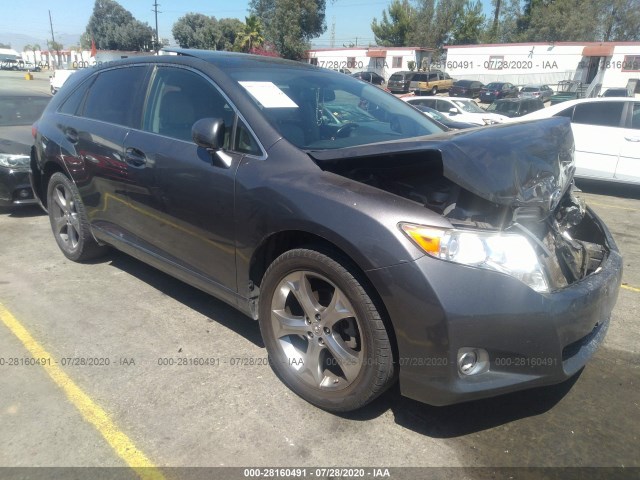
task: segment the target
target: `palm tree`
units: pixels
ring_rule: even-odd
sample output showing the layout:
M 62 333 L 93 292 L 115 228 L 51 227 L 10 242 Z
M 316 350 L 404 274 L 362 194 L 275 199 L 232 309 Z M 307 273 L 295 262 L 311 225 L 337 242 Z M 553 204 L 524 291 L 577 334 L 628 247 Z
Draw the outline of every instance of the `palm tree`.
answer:
M 36 43 L 37 44 L 30 45 L 32 44 L 28 44 L 24 46 L 23 51 L 32 51 L 33 53 L 33 62 L 35 68 L 38 65 L 36 57 L 36 51 L 42 50 L 41 49 L 40 45 Z
M 265 39 L 262 34 L 262 25 L 260 20 L 255 14 L 245 18 L 245 27 L 239 34 L 236 42 L 240 51 L 249 52 L 254 48 L 259 47 L 263 44 Z

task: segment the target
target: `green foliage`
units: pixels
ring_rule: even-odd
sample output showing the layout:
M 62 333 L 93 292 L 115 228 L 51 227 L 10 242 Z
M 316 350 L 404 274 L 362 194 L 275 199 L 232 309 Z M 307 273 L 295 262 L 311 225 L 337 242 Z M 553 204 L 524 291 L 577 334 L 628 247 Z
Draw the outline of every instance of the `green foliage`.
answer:
M 188 13 L 177 20 L 172 29 L 173 36 L 178 43 L 183 48 L 208 49 L 217 50 L 217 39 L 221 34 L 217 28 L 217 23 L 214 18 L 198 13 Z
M 407 41 L 414 24 L 415 10 L 410 4 L 408 0 L 394 0 L 388 8 L 388 16 L 387 11 L 383 11 L 380 23 L 374 17 L 371 27 L 378 45 L 385 46 L 407 46 Z
M 243 30 L 239 33 L 235 43 L 235 49 L 239 51 L 248 52 L 261 47 L 264 43 L 263 28 L 260 19 L 254 15 L 245 18 L 245 22 Z
M 468 0 L 464 8 L 464 12 L 460 16 L 454 26 L 451 35 L 452 39 L 451 44 L 458 45 L 462 45 L 475 44 L 479 43 L 483 30 L 486 19 L 483 13 L 482 3 L 478 0 L 472 4 L 471 0 Z
M 434 48 L 441 53 L 444 45 L 451 43 L 452 35 L 452 30 L 464 13 L 467 0 L 423 0 L 418 0 L 416 4 L 416 12 L 413 31 L 408 36 L 408 43 L 423 46 Z
M 319 36 L 326 31 L 325 16 L 326 0 L 251 0 L 249 5 L 251 14 L 261 19 L 264 27 L 264 37 L 267 42 L 273 45 L 279 54 L 285 58 L 294 59 L 300 59 L 304 57 L 305 51 L 310 48 L 310 40 Z
M 36 43 L 37 44 L 28 44 L 24 46 L 23 50 L 24 52 L 31 51 L 35 54 L 35 52 L 41 50 L 41 46 L 40 45 Z
M 95 0 L 94 9 L 84 34 L 81 38 L 81 43 L 84 48 L 90 48 L 92 36 L 95 41 L 97 48 L 105 50 L 144 51 L 153 49 L 154 30 L 147 23 L 143 23 L 135 19 L 131 13 L 113 0 Z
M 0 48 L 9 49 L 11 49 L 12 48 L 10 43 L 8 44 L 7 44 L 0 42 Z
M 240 32 L 244 30 L 244 24 L 237 19 L 225 18 L 218 20 L 214 17 L 209 17 L 205 15 L 197 13 L 188 13 L 177 20 L 172 29 L 173 36 L 182 48 L 206 49 L 211 50 L 232 50 Z
M 411 60 L 412 61 L 408 61 L 407 65 L 410 71 L 414 71 L 416 68 L 416 62 Z
M 60 43 L 56 41 L 47 41 L 47 45 L 49 50 L 58 52 L 64 49 L 63 44 Z

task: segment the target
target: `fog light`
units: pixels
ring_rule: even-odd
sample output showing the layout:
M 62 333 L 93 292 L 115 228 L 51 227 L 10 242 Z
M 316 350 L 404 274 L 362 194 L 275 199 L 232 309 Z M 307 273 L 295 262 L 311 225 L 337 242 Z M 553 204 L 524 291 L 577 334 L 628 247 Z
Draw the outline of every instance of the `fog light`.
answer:
M 465 374 L 469 374 L 473 369 L 476 365 L 477 361 L 477 354 L 474 352 L 476 351 L 467 352 L 462 354 L 458 362 L 461 373 Z
M 459 371 L 462 375 L 466 376 L 479 374 L 487 371 L 489 366 L 489 356 L 486 350 L 479 348 L 474 348 L 467 347 L 458 349 L 457 362 Z
M 18 197 L 21 199 L 26 199 L 30 197 L 31 195 L 31 193 L 29 189 L 20 189 L 18 192 Z

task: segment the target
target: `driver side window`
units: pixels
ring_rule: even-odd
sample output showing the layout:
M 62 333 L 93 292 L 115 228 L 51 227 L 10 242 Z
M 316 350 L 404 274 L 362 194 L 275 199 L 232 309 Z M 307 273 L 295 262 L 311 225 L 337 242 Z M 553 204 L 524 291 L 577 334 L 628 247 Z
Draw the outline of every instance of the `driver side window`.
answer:
M 195 122 L 203 118 L 218 118 L 223 120 L 225 125 L 225 136 L 224 149 L 228 148 L 230 135 L 233 127 L 234 112 L 221 94 L 208 80 L 196 73 L 182 68 L 160 66 L 156 70 L 145 110 L 143 130 L 192 143 L 191 128 Z

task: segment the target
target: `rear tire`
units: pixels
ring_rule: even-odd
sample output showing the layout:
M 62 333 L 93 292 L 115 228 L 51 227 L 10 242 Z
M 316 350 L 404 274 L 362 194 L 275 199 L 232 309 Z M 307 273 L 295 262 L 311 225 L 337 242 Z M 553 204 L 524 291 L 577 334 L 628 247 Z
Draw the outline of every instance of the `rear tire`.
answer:
M 433 96 L 437 95 L 438 91 L 438 88 L 439 87 L 435 86 L 431 89 L 431 95 L 433 95 Z
M 357 279 L 359 275 L 350 264 L 339 256 L 310 249 L 295 249 L 282 254 L 269 267 L 263 279 L 260 289 L 259 322 L 262 335 L 273 369 L 283 382 L 300 397 L 325 410 L 335 412 L 348 412 L 362 407 L 377 397 L 393 383 L 394 377 L 393 355 L 388 334 L 379 312 L 367 291 Z
M 103 255 L 109 248 L 99 245 L 92 236 L 88 219 L 77 188 L 73 182 L 61 172 L 56 172 L 50 178 L 47 190 L 47 203 L 51 227 L 58 246 L 66 257 L 75 262 L 82 262 Z

